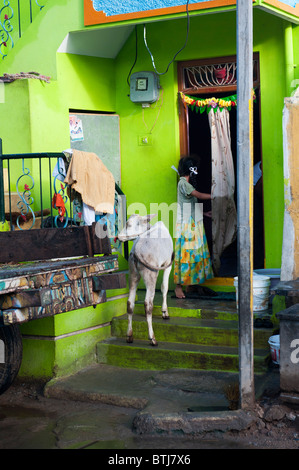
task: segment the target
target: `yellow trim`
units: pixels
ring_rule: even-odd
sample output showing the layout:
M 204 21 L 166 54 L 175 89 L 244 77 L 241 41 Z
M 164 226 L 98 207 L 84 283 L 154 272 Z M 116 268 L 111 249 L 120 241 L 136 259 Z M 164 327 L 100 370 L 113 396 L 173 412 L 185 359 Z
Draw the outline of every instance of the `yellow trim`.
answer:
M 205 281 L 204 285 L 207 286 L 234 286 L 234 279 L 232 278 L 219 277 L 215 277 L 215 278 Z
M 286 12 L 297 17 L 299 16 L 299 6 L 297 3 L 294 8 L 286 3 L 276 0 L 264 0 L 260 3 L 265 6 L 269 5 L 274 7 L 284 12 Z

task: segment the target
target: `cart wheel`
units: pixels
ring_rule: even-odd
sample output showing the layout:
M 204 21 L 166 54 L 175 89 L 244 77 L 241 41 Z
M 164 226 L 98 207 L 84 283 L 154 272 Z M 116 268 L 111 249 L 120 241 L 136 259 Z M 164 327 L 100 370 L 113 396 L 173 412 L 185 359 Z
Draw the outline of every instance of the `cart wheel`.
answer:
M 0 394 L 7 390 L 17 376 L 21 364 L 22 358 L 22 337 L 18 325 L 10 325 L 1 327 L 0 328 Z

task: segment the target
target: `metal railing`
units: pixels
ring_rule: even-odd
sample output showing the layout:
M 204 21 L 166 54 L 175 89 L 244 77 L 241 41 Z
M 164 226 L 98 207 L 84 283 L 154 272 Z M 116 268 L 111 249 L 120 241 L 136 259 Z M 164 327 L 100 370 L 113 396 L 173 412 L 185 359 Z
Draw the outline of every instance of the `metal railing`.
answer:
M 20 38 L 27 28 L 32 22 L 36 16 L 44 7 L 48 0 L 0 0 L 0 56 L 4 59 L 15 45 L 16 41 Z
M 2 142 L 0 138 L 0 222 L 2 226 L 1 231 L 27 230 L 56 227 L 57 228 L 86 225 L 83 215 L 83 204 L 81 195 L 72 189 L 68 184 L 64 183 L 65 171 L 62 165 L 66 158 L 64 153 L 2 154 Z M 125 196 L 119 186 L 115 183 L 115 211 L 108 224 L 114 224 L 112 232 L 114 236 L 111 240 L 114 249 L 120 248 L 120 244 L 117 240 L 117 235 L 119 228 L 119 214 L 122 210 L 122 222 L 126 222 L 126 201 Z M 128 245 L 127 242 L 124 246 L 124 257 L 128 258 Z

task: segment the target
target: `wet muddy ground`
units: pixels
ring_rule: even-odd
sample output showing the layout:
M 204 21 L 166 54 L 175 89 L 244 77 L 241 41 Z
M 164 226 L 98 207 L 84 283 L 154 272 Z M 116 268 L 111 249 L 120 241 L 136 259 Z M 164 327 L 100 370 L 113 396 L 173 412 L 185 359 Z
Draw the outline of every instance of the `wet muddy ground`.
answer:
M 271 390 L 263 396 L 257 406 L 256 411 L 261 418 L 248 429 L 238 432 L 209 432 L 194 436 L 184 435 L 137 435 L 132 428 L 132 423 L 137 411 L 135 409 L 108 405 L 47 398 L 43 394 L 44 384 L 36 382 L 26 382 L 17 380 L 10 389 L 0 396 L 0 449 L 106 449 L 112 452 L 132 449 L 145 450 L 171 449 L 186 454 L 188 450 L 193 451 L 197 449 L 299 449 L 299 409 L 291 408 L 280 402 L 276 391 Z

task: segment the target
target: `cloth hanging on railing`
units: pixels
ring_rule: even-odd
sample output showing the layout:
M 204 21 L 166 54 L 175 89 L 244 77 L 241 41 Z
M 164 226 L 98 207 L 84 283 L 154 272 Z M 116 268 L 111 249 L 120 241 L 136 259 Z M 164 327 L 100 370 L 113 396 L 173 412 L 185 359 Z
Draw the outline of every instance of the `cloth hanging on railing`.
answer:
M 216 275 L 219 271 L 220 267 L 220 257 L 224 250 L 234 241 L 237 231 L 237 213 L 234 200 L 235 180 L 234 168 L 231 147 L 230 127 L 228 110 L 224 109 L 221 112 L 218 108 L 216 112 L 209 112 L 208 117 L 210 126 L 211 134 L 212 168 L 212 186 L 211 190 L 212 196 L 212 232 L 213 254 L 213 267 Z
M 76 191 L 81 194 L 82 199 L 84 203 L 91 207 L 97 212 L 113 214 L 114 208 L 115 182 L 113 175 L 106 167 L 98 156 L 93 153 L 80 151 L 74 149 L 72 153 L 72 158 L 64 182 L 68 184 Z
M 59 157 L 57 162 L 55 166 L 53 171 L 52 176 L 60 181 L 64 182 L 64 180 L 66 176 L 66 168 L 64 159 L 61 157 Z
M 62 196 L 60 194 L 56 193 L 55 193 L 52 200 L 52 207 L 58 210 L 59 215 L 60 219 L 63 219 L 64 216 L 66 211 L 65 206 L 64 200 Z

